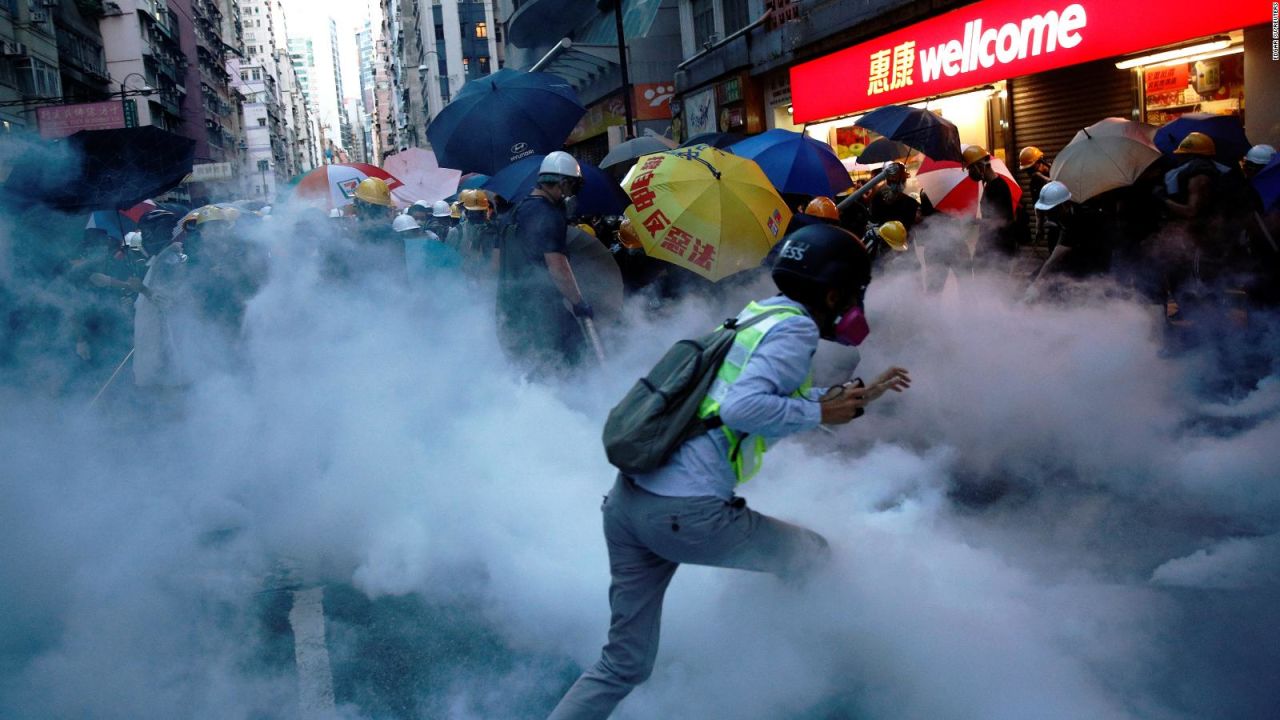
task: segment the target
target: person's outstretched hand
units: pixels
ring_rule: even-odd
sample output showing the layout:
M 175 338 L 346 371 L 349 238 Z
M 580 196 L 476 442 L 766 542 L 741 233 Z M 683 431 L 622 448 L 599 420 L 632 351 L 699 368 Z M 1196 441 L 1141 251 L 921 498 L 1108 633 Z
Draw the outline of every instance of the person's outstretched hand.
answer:
M 900 367 L 891 367 L 874 380 L 866 389 L 864 396 L 867 404 L 879 398 L 886 392 L 891 390 L 899 393 L 910 387 L 911 379 L 908 371 Z

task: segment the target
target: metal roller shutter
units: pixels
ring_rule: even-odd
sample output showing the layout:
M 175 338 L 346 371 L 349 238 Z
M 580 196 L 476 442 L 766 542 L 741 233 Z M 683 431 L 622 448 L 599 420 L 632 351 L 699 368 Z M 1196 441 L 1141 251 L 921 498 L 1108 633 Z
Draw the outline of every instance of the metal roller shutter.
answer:
M 1029 145 L 1038 146 L 1052 160 L 1079 130 L 1103 118 L 1114 117 L 1132 118 L 1136 103 L 1136 94 L 1132 70 L 1117 70 L 1113 59 L 1094 62 L 1009 80 L 1014 143 L 1011 154 L 1010 169 L 1016 171 L 1018 150 Z M 1024 187 L 1023 205 L 1030 218 L 1031 201 L 1027 178 L 1024 173 L 1015 173 Z

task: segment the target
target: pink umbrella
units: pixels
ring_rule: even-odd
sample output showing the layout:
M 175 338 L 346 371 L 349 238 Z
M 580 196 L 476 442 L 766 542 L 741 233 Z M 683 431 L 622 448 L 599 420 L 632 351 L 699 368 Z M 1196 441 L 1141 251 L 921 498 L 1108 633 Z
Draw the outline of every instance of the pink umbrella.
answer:
M 401 181 L 381 168 L 363 163 L 342 163 L 322 166 L 306 174 L 298 183 L 294 191 L 297 198 L 305 202 L 331 208 L 340 208 L 354 202 L 354 192 L 361 181 L 370 177 L 384 179 L 394 196 L 395 190 L 403 185 Z
M 393 198 L 400 204 L 409 205 L 420 200 L 432 203 L 454 194 L 457 190 L 462 173 L 458 170 L 439 167 L 437 159 L 434 152 L 418 148 L 410 148 L 393 154 L 384 160 L 385 169 L 401 181 L 403 185 L 392 190 Z
M 916 177 L 922 191 L 927 194 L 935 209 L 955 214 L 973 214 L 979 199 L 979 183 L 970 180 L 966 171 L 961 163 L 953 161 L 941 161 L 925 158 Z M 992 157 L 991 163 L 997 174 L 1011 189 L 1015 209 L 1023 191 L 1002 160 Z

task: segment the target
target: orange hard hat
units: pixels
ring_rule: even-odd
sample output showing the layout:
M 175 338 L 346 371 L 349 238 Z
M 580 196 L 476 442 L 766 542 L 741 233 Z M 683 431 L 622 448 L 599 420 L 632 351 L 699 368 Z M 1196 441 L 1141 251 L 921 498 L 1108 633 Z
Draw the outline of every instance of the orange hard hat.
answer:
M 643 250 L 643 246 L 633 226 L 632 221 L 628 218 L 624 218 L 619 225 L 618 232 L 619 240 L 624 247 L 633 250 Z
M 962 156 L 966 167 L 970 166 L 991 156 L 986 149 L 978 145 L 967 145 L 962 151 Z
M 1040 161 L 1045 156 L 1044 152 L 1037 147 L 1033 146 L 1029 146 L 1022 149 L 1019 154 L 1019 169 L 1026 170 L 1030 168 Z
M 809 202 L 806 207 L 804 213 L 808 215 L 819 217 L 831 220 L 839 220 L 839 212 L 837 206 L 831 198 L 824 196 L 818 196 Z
M 1198 132 L 1191 132 L 1181 141 L 1175 150 L 1173 154 L 1188 154 L 1195 155 L 1212 156 L 1216 154 L 1216 147 L 1212 138 L 1204 133 Z

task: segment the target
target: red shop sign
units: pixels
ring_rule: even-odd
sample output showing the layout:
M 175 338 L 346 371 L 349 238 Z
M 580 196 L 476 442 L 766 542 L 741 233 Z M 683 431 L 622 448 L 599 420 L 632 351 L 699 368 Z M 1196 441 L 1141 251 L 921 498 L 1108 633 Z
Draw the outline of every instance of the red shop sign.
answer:
M 1170 91 L 1181 91 L 1189 85 L 1189 68 L 1187 63 L 1181 63 L 1176 65 L 1151 68 L 1144 73 L 1145 91 L 1147 95 Z
M 984 0 L 790 69 L 794 122 L 810 122 L 1010 78 L 1138 51 L 1271 21 L 1270 2 L 1221 2 L 1208 11 L 1201 0 Z

